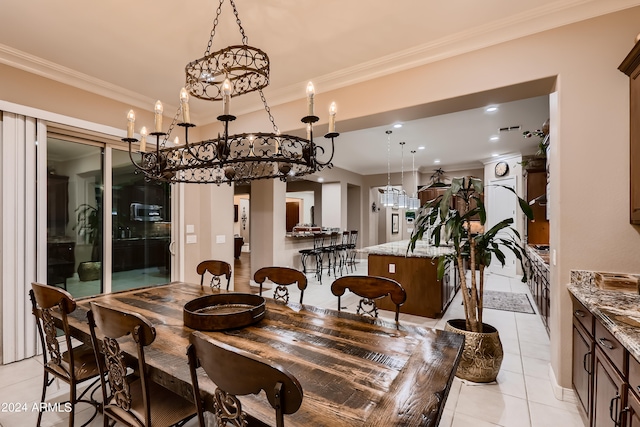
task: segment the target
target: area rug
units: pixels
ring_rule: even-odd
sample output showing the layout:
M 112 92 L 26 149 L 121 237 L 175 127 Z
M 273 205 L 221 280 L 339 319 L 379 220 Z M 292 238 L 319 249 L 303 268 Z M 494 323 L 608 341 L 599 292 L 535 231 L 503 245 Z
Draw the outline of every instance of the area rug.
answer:
M 524 313 L 535 314 L 535 312 L 529 299 L 527 294 L 523 293 L 516 293 L 496 291 L 486 290 L 484 293 L 484 308 Z

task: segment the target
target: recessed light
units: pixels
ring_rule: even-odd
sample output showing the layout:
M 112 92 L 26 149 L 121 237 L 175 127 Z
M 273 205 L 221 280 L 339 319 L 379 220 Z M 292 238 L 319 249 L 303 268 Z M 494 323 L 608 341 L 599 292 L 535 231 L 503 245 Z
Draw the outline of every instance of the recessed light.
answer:
M 492 157 L 497 157 L 500 155 L 496 153 L 494 153 L 493 152 Z
M 318 182 L 323 182 L 324 180 L 324 178 L 323 177 L 319 177 L 318 180 Z
M 424 150 L 425 148 L 425 146 L 419 146 L 418 149 L 420 150 Z
M 490 113 L 492 113 L 498 111 L 498 107 L 496 106 L 489 106 L 485 108 L 485 112 Z
M 499 140 L 501 138 L 499 137 L 500 136 L 494 135 L 489 138 L 489 141 L 494 142 Z
M 435 159 L 434 162 L 435 164 L 439 164 L 440 162 L 440 160 L 439 159 Z
M 396 124 L 395 123 L 393 127 L 396 128 L 401 128 L 403 125 L 399 123 Z

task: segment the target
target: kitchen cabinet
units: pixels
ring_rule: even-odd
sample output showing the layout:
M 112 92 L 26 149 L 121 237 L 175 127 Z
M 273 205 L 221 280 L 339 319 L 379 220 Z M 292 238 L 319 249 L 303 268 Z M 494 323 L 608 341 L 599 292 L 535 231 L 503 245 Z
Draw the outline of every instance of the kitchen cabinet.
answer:
M 546 218 L 546 202 L 541 203 L 537 200 L 531 207 L 533 214 L 533 220 L 527 220 L 527 242 L 530 244 L 536 244 L 549 245 L 549 222 Z M 545 169 L 536 169 L 527 171 L 525 175 L 526 183 L 526 198 L 530 201 L 546 194 L 547 180 L 547 173 Z
M 47 175 L 47 227 L 49 236 L 64 236 L 66 227 L 69 221 L 69 213 L 68 208 L 69 202 L 68 187 L 69 177 L 52 174 Z
M 400 312 L 424 317 L 435 318 L 441 317 L 446 310 L 459 288 L 459 281 L 456 276 L 450 278 L 450 267 L 446 266 L 446 273 L 442 280 L 438 280 L 437 275 L 438 258 L 424 257 L 411 257 L 387 255 L 380 255 L 369 253 L 368 258 L 368 275 L 386 277 L 398 281 L 404 288 L 407 294 L 407 300 L 400 308 Z M 388 296 L 375 302 L 380 309 L 394 311 L 395 306 Z
M 605 355 L 600 346 L 596 346 L 594 362 L 593 395 L 593 409 L 591 425 L 595 427 L 616 427 L 620 426 L 621 411 L 624 403 L 622 400 L 626 391 L 625 381 L 623 377 Z
M 132 238 L 130 239 L 117 239 L 113 240 L 113 272 L 125 271 L 150 267 L 164 267 L 169 268 L 169 253 L 168 249 L 170 238 Z
M 640 426 L 640 400 L 633 388 L 640 386 L 640 364 L 627 351 L 606 327 L 576 299 L 572 297 L 573 307 L 573 333 L 572 384 L 581 405 L 590 420 L 590 427 L 619 427 Z
M 550 270 L 548 262 L 544 260 L 537 250 L 532 248 L 531 246 L 527 246 L 526 250 L 528 255 L 527 268 L 529 274 L 527 282 L 543 323 L 549 334 L 550 296 Z M 548 251 L 541 251 L 544 252 L 548 258 Z
M 630 87 L 630 206 L 630 222 L 633 224 L 640 224 L 640 80 L 637 79 L 640 74 L 640 41 L 638 41 L 618 68 L 621 71 L 629 77 Z
M 434 199 L 439 196 L 443 195 L 449 188 L 449 186 L 444 186 L 442 187 L 424 187 L 418 191 L 418 195 L 420 202 L 421 207 L 426 203 Z M 452 199 L 451 203 L 450 208 L 454 208 L 453 201 Z

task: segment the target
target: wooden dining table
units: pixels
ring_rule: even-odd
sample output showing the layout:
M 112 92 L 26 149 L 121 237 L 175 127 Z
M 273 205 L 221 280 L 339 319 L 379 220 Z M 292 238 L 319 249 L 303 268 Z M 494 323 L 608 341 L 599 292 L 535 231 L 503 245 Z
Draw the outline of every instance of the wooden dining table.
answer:
M 285 417 L 286 426 L 438 426 L 465 340 L 462 336 L 443 331 L 380 319 L 367 319 L 354 314 L 294 303 L 285 304 L 266 298 L 266 316 L 256 323 L 242 328 L 205 333 L 216 339 L 276 362 L 293 374 L 302 385 L 304 396 L 302 405 L 297 412 Z M 183 308 L 186 303 L 201 296 L 226 292 L 188 283 L 174 282 L 169 284 L 102 295 L 78 300 L 77 309 L 70 315 L 69 322 L 73 336 L 86 343 L 91 343 L 86 316 L 92 300 L 115 308 L 139 313 L 153 324 L 157 333 L 155 341 L 145 349 L 145 357 L 153 380 L 191 400 L 193 395 L 186 353 L 189 336 L 194 330 L 183 325 Z M 274 412 L 263 394 L 241 397 L 244 411 L 269 424 L 274 423 Z M 216 387 L 202 374 L 201 389 L 211 395 Z M 122 349 L 132 357 L 136 355 L 134 346 L 123 345 Z

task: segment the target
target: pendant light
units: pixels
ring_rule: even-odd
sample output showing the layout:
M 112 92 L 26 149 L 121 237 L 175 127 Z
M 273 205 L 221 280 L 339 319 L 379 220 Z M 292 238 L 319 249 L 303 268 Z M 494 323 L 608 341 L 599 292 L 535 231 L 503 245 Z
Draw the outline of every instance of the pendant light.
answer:
M 405 142 L 400 142 L 401 148 L 401 187 L 398 198 L 398 207 L 404 209 L 409 207 L 409 197 L 404 189 L 404 184 L 403 180 L 404 172 L 404 148 Z
M 417 173 L 415 167 L 415 156 L 416 150 L 411 150 L 412 158 L 412 168 L 414 181 L 412 186 L 413 190 L 412 195 L 409 199 L 409 210 L 417 210 L 420 206 L 420 202 L 417 196 L 416 190 L 418 185 L 417 177 Z
M 390 180 L 390 136 L 392 132 L 390 129 L 384 132 L 387 134 L 388 162 L 388 174 L 387 185 L 381 193 L 380 198 L 380 202 L 382 206 L 389 207 L 398 207 L 398 198 L 399 194 L 397 190 L 391 187 Z

